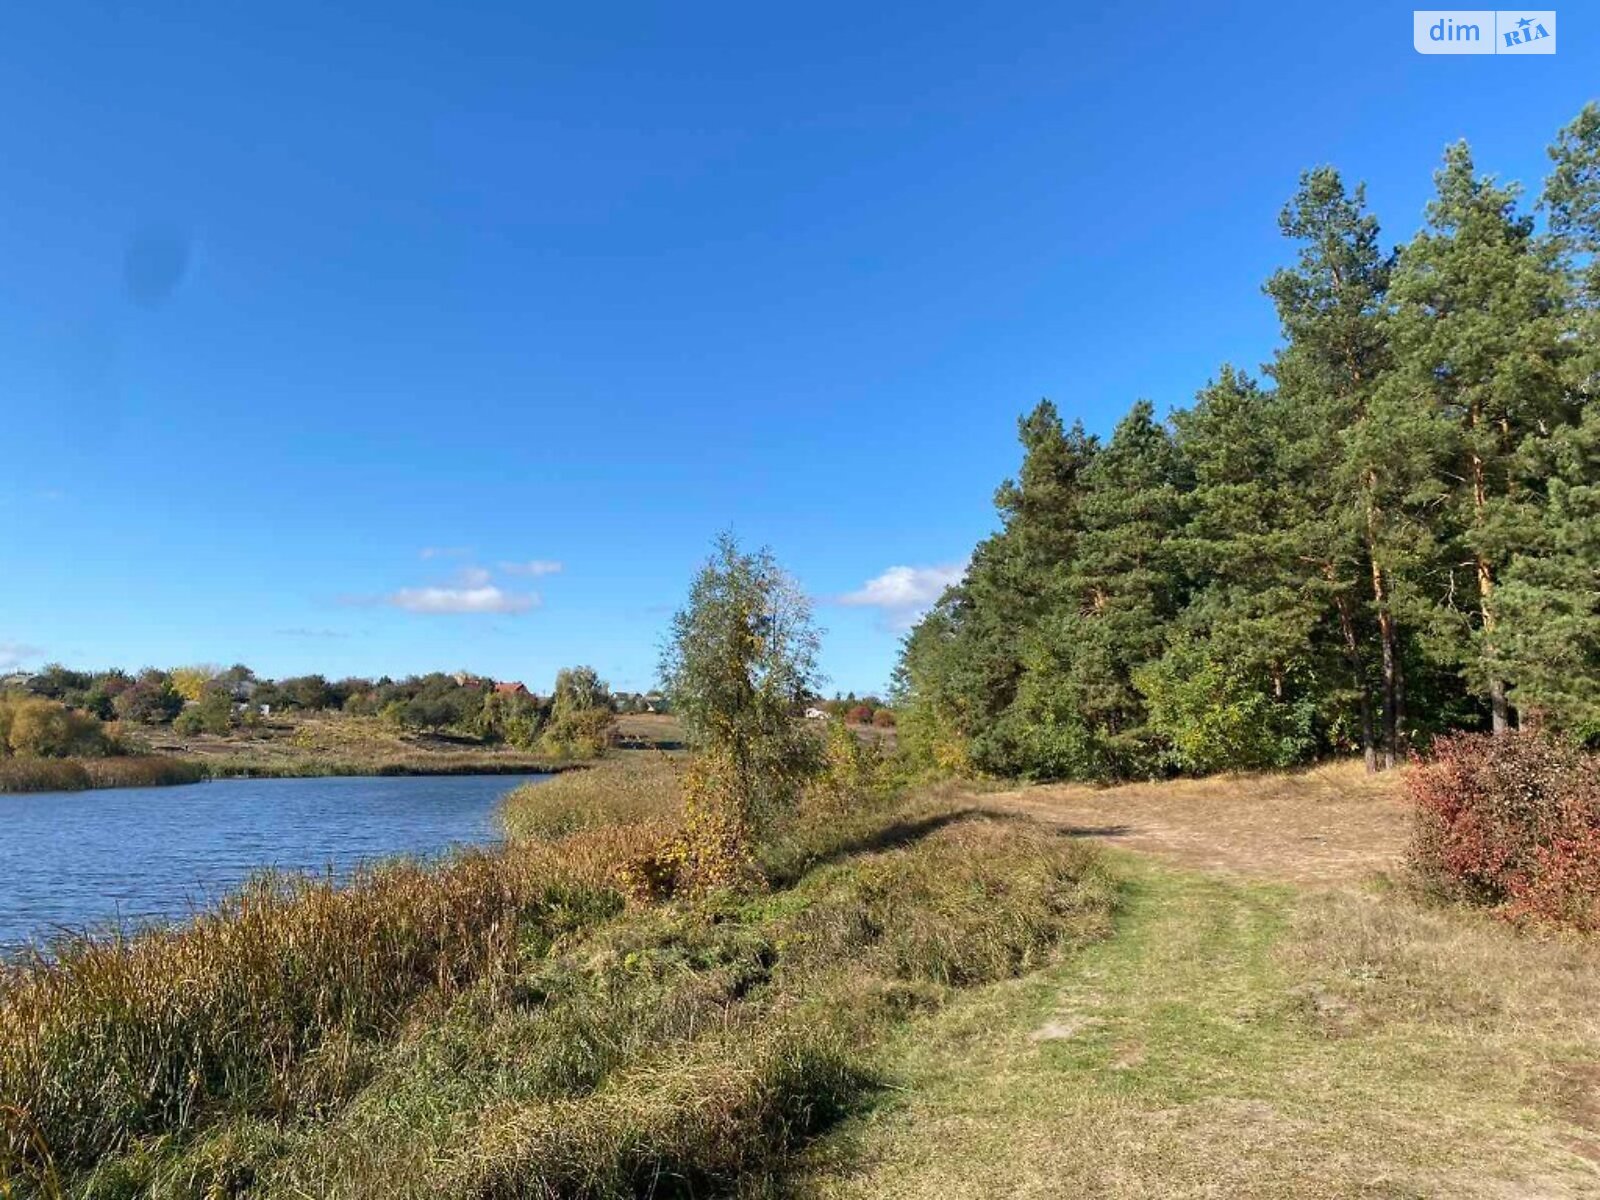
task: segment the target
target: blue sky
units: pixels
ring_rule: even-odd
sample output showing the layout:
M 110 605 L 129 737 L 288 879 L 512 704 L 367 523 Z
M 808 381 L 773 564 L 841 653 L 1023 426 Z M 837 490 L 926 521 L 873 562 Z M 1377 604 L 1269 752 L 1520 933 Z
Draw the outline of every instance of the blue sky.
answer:
M 265 673 L 393 673 L 463 667 L 546 686 L 558 665 L 589 661 L 621 687 L 648 687 L 663 626 L 718 529 L 771 546 L 817 599 L 831 686 L 865 691 L 888 680 L 900 627 L 993 525 L 992 491 L 1015 466 L 1014 418 L 1043 395 L 1103 433 L 1136 397 L 1179 406 L 1226 360 L 1254 367 L 1271 353 L 1276 326 L 1259 284 L 1287 255 L 1274 221 L 1301 168 L 1327 162 L 1364 181 L 1392 242 L 1415 230 L 1443 144 L 1468 136 L 1483 167 L 1538 185 L 1549 139 L 1600 87 L 1600 24 L 1586 8 L 1563 8 L 1555 57 L 1420 57 L 1411 48 L 1411 11 L 1390 4 L 890 5 L 191 4 L 11 5 L 0 18 L 0 265 L 0 665 L 246 662 Z

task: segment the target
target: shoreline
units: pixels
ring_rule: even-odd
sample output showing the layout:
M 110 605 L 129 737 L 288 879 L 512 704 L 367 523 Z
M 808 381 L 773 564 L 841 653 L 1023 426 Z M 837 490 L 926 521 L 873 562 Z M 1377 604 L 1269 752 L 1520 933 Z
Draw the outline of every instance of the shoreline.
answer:
M 129 788 L 179 786 L 233 779 L 459 776 L 486 775 L 554 775 L 590 765 L 582 762 L 531 758 L 508 761 L 498 756 L 487 761 L 391 761 L 325 760 L 303 762 L 207 762 L 202 759 L 154 755 L 87 759 L 32 760 L 11 772 L 0 770 L 0 796 Z

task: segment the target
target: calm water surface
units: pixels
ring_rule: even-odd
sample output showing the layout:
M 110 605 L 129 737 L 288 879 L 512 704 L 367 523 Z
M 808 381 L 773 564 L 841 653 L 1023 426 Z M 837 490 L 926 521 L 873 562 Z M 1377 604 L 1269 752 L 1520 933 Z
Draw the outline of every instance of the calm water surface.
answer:
M 216 781 L 176 787 L 107 789 L 78 792 L 0 795 L 0 951 L 69 928 L 182 917 L 263 867 L 345 873 L 360 862 L 400 855 L 434 856 L 458 844 L 491 842 L 499 837 L 493 811 L 500 796 L 534 776 L 364 777 Z

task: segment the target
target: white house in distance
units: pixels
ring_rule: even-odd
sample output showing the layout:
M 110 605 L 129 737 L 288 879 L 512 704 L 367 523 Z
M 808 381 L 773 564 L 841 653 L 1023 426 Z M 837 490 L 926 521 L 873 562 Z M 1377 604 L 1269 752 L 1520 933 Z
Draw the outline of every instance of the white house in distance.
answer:
M 823 710 L 813 706 L 805 709 L 804 714 L 805 719 L 810 720 L 825 720 L 829 719 L 829 714 Z

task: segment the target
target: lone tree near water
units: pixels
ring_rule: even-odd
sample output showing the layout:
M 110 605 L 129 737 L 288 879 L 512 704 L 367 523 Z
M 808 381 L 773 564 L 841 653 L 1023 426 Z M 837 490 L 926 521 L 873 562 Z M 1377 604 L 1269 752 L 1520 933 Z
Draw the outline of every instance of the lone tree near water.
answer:
M 795 708 L 816 690 L 819 640 L 806 596 L 766 549 L 746 554 L 731 535 L 724 534 L 694 580 L 686 607 L 676 614 L 659 664 L 663 688 L 698 756 L 686 788 L 690 866 L 710 887 L 733 882 L 748 863 L 749 840 L 774 817 L 792 805 L 816 759 L 817 745 L 794 722 Z

